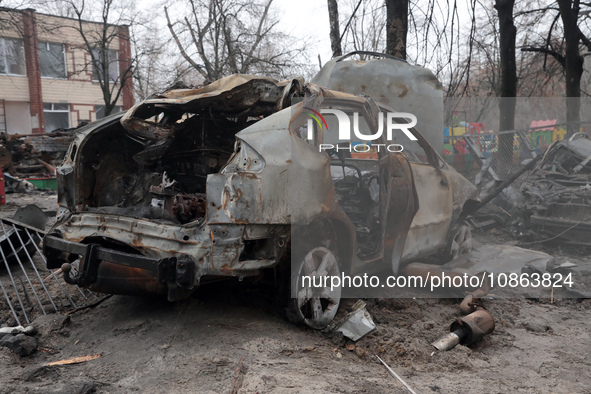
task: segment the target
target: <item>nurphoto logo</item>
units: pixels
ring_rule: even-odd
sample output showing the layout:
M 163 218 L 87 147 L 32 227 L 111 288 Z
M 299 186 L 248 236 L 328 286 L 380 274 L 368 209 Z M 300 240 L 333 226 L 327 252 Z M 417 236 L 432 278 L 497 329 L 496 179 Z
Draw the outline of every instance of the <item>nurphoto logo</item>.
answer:
M 307 126 L 307 140 L 314 140 L 313 130 L 314 121 L 318 125 L 318 129 L 327 132 L 333 132 L 328 126 L 323 114 L 330 114 L 336 116 L 338 127 L 338 141 L 352 141 L 351 130 L 353 130 L 355 140 L 371 142 L 379 140 L 384 133 L 384 127 L 386 131 L 385 139 L 392 142 L 394 130 L 401 131 L 412 141 L 418 140 L 409 129 L 413 128 L 417 124 L 417 120 L 416 116 L 410 113 L 398 112 L 388 112 L 386 115 L 386 121 L 384 123 L 384 112 L 378 113 L 378 126 L 377 131 L 373 134 L 361 133 L 359 123 L 359 113 L 355 112 L 350 115 L 341 110 L 333 109 L 321 109 L 320 112 L 305 106 L 306 113 L 310 116 Z M 398 144 L 370 143 L 372 144 L 353 144 L 349 143 L 347 147 L 339 144 L 322 143 L 318 145 L 320 152 L 328 150 L 347 150 L 351 152 L 367 152 L 372 149 L 379 152 L 381 148 L 385 149 L 390 152 L 402 152 L 404 149 L 402 145 Z M 409 120 L 409 122 L 401 123 L 405 120 Z

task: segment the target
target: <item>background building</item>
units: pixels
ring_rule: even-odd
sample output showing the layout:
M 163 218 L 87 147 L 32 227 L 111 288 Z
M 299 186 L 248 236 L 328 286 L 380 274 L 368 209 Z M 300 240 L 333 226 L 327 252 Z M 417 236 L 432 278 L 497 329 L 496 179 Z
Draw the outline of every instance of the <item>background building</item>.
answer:
M 81 122 L 93 121 L 104 116 L 104 99 L 88 49 L 80 32 L 79 20 L 37 13 L 33 10 L 0 9 L 3 21 L 0 27 L 0 133 L 21 134 L 49 132 L 58 128 L 77 127 Z M 113 112 L 128 109 L 133 105 L 133 90 L 131 78 L 122 78 L 123 73 L 129 73 L 131 58 L 128 25 L 117 26 L 109 25 L 114 35 L 108 46 L 109 76 L 110 81 L 122 81 L 124 85 Z M 90 31 L 104 28 L 103 24 L 82 21 L 82 29 Z

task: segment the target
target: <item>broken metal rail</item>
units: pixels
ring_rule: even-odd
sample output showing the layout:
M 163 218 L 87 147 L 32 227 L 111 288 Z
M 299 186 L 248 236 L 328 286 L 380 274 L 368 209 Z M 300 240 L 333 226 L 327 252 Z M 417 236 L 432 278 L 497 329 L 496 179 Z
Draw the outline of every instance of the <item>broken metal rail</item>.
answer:
M 538 154 L 532 144 L 525 130 L 510 130 L 495 133 L 477 134 L 471 134 L 462 136 L 469 151 L 481 168 L 481 174 L 478 178 L 482 177 L 482 172 L 487 172 L 493 180 L 501 182 L 520 170 L 522 160 L 533 160 Z M 512 140 L 508 146 L 500 144 L 499 140 L 503 135 Z M 491 145 L 495 148 L 490 149 Z
M 99 298 L 92 291 L 66 285 L 61 274 L 61 270 L 52 271 L 45 268 L 46 260 L 40 248 L 40 243 L 46 233 L 36 228 L 10 219 L 2 218 L 0 222 L 0 259 L 0 287 L 4 301 L 18 325 L 30 324 L 34 316 L 62 311 L 66 309 L 77 308 L 88 302 L 93 302 Z M 68 289 L 73 289 L 73 295 Z

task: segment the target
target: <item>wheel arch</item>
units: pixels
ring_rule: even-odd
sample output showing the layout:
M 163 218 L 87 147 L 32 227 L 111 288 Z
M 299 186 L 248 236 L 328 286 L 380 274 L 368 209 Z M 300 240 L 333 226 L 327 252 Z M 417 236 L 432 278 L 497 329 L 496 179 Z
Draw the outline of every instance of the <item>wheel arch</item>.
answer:
M 312 220 L 309 224 L 292 228 L 289 251 L 291 249 L 293 256 L 294 239 L 298 238 L 297 243 L 302 243 L 302 245 L 315 246 L 321 245 L 327 247 L 336 253 L 340 268 L 344 272 L 349 272 L 352 264 L 356 246 L 356 239 L 353 225 L 348 217 L 342 218 L 336 216 L 321 215 Z

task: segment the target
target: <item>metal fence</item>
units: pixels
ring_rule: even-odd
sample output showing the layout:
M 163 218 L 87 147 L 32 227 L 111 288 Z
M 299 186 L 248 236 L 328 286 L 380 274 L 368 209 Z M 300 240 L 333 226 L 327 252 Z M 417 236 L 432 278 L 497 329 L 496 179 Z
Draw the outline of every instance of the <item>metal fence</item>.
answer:
M 46 233 L 33 227 L 8 219 L 0 219 L 0 289 L 2 293 L 4 308 L 0 308 L 0 315 L 5 323 L 11 315 L 17 325 L 25 325 L 31 323 L 35 316 L 76 308 L 99 299 L 95 294 L 87 290 L 66 284 L 60 270 L 52 271 L 45 268 L 46 261 L 40 247 L 41 241 Z

